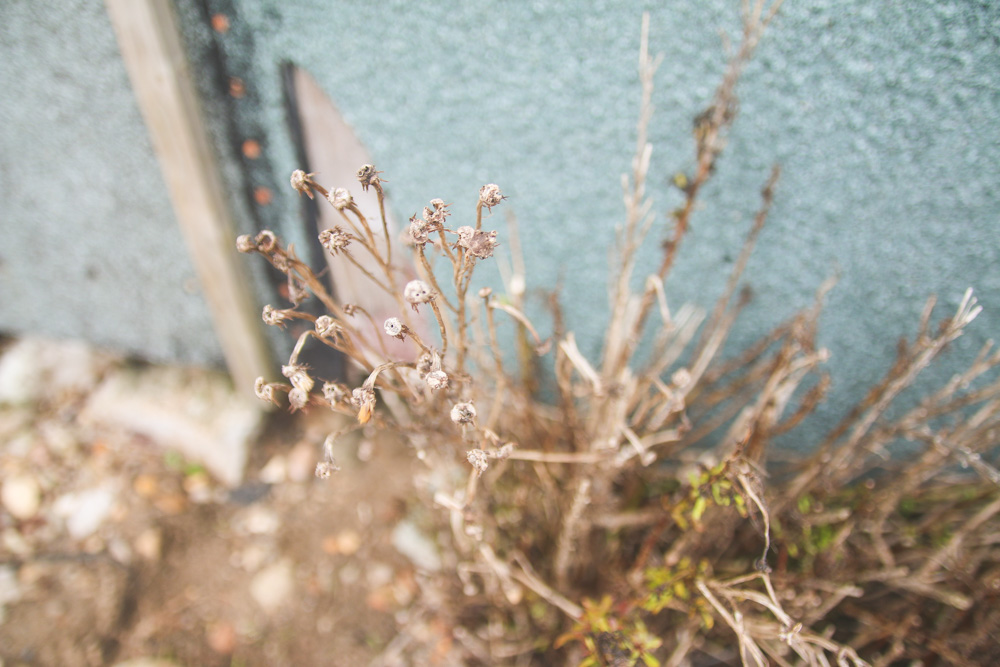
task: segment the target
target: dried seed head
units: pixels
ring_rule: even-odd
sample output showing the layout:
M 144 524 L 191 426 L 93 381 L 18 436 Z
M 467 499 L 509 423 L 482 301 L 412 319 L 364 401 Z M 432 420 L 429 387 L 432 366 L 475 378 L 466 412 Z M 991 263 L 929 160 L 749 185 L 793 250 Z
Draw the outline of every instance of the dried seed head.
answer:
M 275 397 L 273 384 L 266 383 L 263 377 L 258 377 L 255 382 L 255 386 L 254 387 L 256 396 L 263 401 L 278 405 Z
M 417 305 L 429 302 L 434 298 L 434 294 L 428 284 L 420 280 L 414 280 L 407 283 L 404 289 L 404 299 L 416 309 Z
M 478 295 L 481 299 L 486 299 L 490 297 L 492 293 L 492 289 L 488 287 L 484 287 L 479 290 Z
M 288 396 L 290 407 L 293 412 L 302 408 L 308 403 L 309 395 L 303 388 L 296 387 L 289 391 Z
M 686 368 L 680 368 L 672 374 L 671 381 L 673 385 L 679 388 L 684 388 L 688 386 L 692 379 L 690 371 Z
M 311 199 L 313 198 L 313 194 L 309 186 L 309 179 L 316 174 L 308 174 L 304 171 L 299 169 L 292 172 L 290 179 L 290 181 L 292 188 L 301 194 L 305 194 Z
M 384 331 L 389 336 L 401 339 L 403 338 L 403 326 L 398 318 L 393 317 L 385 320 L 384 325 Z
M 251 253 L 257 251 L 257 246 L 250 235 L 240 235 L 237 239 L 236 244 L 237 250 L 242 253 Z
M 331 229 L 326 229 L 319 233 L 319 240 L 322 246 L 330 252 L 335 255 L 344 250 L 348 247 L 352 239 L 351 235 L 340 226 L 336 226 Z
M 489 465 L 489 459 L 487 453 L 480 449 L 472 449 L 467 454 L 467 459 L 472 466 L 476 473 L 480 475 L 488 469 Z
M 259 233 L 255 239 L 257 250 L 265 253 L 274 250 L 277 245 L 277 239 L 274 233 L 269 230 L 264 230 Z
M 433 210 L 429 208 L 424 208 L 424 216 L 426 220 L 437 228 L 443 227 L 447 218 L 452 214 L 448 209 L 448 205 L 442 199 L 436 198 L 429 201 Z
M 427 385 L 433 390 L 439 390 L 447 387 L 449 379 L 446 373 L 440 370 L 434 370 L 427 373 L 424 379 Z
M 371 185 L 379 189 L 381 181 L 378 175 L 383 172 L 378 172 L 373 164 L 364 164 L 357 172 L 357 177 L 362 186 L 363 190 L 366 192 Z
M 338 210 L 342 210 L 351 207 L 354 203 L 353 197 L 347 189 L 341 188 L 337 188 L 328 192 L 327 197 L 328 201 Z
M 288 298 L 296 307 L 308 298 L 309 294 L 308 290 L 302 281 L 294 277 L 292 273 L 289 271 L 287 284 L 288 288 Z
M 316 478 L 324 479 L 328 479 L 333 473 L 341 471 L 339 465 L 333 460 L 329 460 L 318 463 L 316 466 L 315 471 Z
M 294 388 L 301 389 L 308 394 L 312 389 L 314 385 L 314 381 L 308 373 L 308 368 L 304 365 L 298 364 L 282 365 L 282 374 L 289 379 Z
M 491 257 L 494 250 L 499 244 L 496 240 L 497 232 L 492 230 L 488 232 L 481 230 L 477 230 L 469 226 L 463 226 L 458 228 L 457 233 L 459 237 L 457 244 L 460 247 L 466 248 L 470 254 L 483 259 Z
M 424 244 L 428 242 L 429 229 L 426 221 L 416 216 L 410 217 L 410 224 L 408 230 L 410 238 L 414 244 Z
M 353 390 L 351 402 L 358 410 L 358 419 L 359 423 L 364 424 L 368 423 L 372 416 L 376 402 L 374 390 L 361 387 Z
M 323 394 L 325 399 L 333 406 L 346 400 L 348 396 L 348 391 L 345 386 L 337 383 L 327 382 L 323 386 Z
M 339 332 L 340 326 L 330 315 L 320 315 L 315 322 L 315 330 L 318 335 L 322 337 L 328 337 L 336 335 Z
M 421 376 L 425 376 L 434 370 L 434 361 L 433 357 L 430 353 L 424 352 L 418 359 L 416 365 L 416 369 Z
M 492 210 L 492 207 L 498 205 L 504 198 L 498 185 L 494 184 L 483 185 L 480 191 L 480 202 L 489 209 Z
M 473 423 L 477 415 L 476 409 L 472 403 L 468 402 L 454 404 L 450 412 L 450 417 L 453 422 L 457 424 L 468 424 Z
M 285 322 L 289 319 L 284 310 L 276 310 L 270 305 L 265 305 L 262 312 L 262 318 L 265 323 L 269 325 L 283 327 Z

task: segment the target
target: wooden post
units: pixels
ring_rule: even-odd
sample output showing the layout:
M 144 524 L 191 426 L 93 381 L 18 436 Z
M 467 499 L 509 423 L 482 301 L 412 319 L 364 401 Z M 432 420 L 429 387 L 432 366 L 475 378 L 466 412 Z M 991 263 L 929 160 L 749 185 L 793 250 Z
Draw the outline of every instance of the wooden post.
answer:
M 269 374 L 271 367 L 270 356 L 253 296 L 239 254 L 235 248 L 235 235 L 218 165 L 203 121 L 171 0 L 104 0 L 133 89 L 146 124 L 170 195 L 174 211 L 198 275 L 231 376 L 242 393 L 252 392 L 255 378 Z

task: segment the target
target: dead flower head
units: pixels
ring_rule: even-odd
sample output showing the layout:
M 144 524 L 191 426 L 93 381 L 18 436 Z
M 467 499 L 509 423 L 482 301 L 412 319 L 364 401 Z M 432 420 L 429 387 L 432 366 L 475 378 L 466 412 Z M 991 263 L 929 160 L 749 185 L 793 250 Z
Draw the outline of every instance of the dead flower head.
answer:
M 316 333 L 321 337 L 330 337 L 335 335 L 340 331 L 340 326 L 330 315 L 322 315 L 316 318 L 314 326 Z
M 428 242 L 430 229 L 426 221 L 414 215 L 410 219 L 410 223 L 408 230 L 411 241 L 415 244 L 422 245 Z
M 367 191 L 370 186 L 374 187 L 380 191 L 382 181 L 379 177 L 380 171 L 377 171 L 374 165 L 370 164 L 366 164 L 357 170 L 357 177 L 362 186 L 363 190 Z
M 283 327 L 289 318 L 284 310 L 276 310 L 269 304 L 264 306 L 262 313 L 262 318 L 265 323 L 269 325 Z
M 404 289 L 404 300 L 412 305 L 415 311 L 418 305 L 429 302 L 434 298 L 434 294 L 428 284 L 420 280 L 413 280 L 408 282 Z
M 427 385 L 433 390 L 439 390 L 447 387 L 449 381 L 448 376 L 443 370 L 433 370 L 426 374 L 424 379 Z
M 429 201 L 433 210 L 426 208 L 424 210 L 425 219 L 430 223 L 436 226 L 443 226 L 447 217 L 451 215 L 447 205 L 441 198 L 436 198 Z
M 352 195 L 347 189 L 341 188 L 337 188 L 327 193 L 327 200 L 338 210 L 342 210 L 353 206 L 354 202 Z
M 338 383 L 330 382 L 325 382 L 322 389 L 324 398 L 326 400 L 333 406 L 345 401 L 348 396 L 348 391 L 347 387 Z
M 483 185 L 480 191 L 480 201 L 482 205 L 487 207 L 491 212 L 493 206 L 499 205 L 501 201 L 505 198 L 502 193 L 498 185 L 490 183 L 492 184 Z
M 483 259 L 491 257 L 494 250 L 499 244 L 496 240 L 497 233 L 495 230 L 487 232 L 482 230 L 477 230 L 469 226 L 462 226 L 457 231 L 459 238 L 457 242 L 458 246 L 466 249 L 474 256 Z
M 384 325 L 384 330 L 386 334 L 392 337 L 401 339 L 403 338 L 404 328 L 402 324 L 398 318 L 392 317 L 385 320 Z
M 469 424 L 474 422 L 477 416 L 477 412 L 473 404 L 469 402 L 462 402 L 454 405 L 450 412 L 450 417 L 453 422 L 457 424 Z
M 472 449 L 467 454 L 467 460 L 479 476 L 489 468 L 489 458 L 486 452 L 480 449 Z
M 357 418 L 360 424 L 365 424 L 370 421 L 375 407 L 376 400 L 374 390 L 361 387 L 353 390 L 351 402 L 354 407 L 358 408 L 358 413 Z
M 324 248 L 335 255 L 339 252 L 346 250 L 352 239 L 351 235 L 340 226 L 336 226 L 331 229 L 326 229 L 319 233 L 319 241 Z
M 253 239 L 250 235 L 240 235 L 237 239 L 236 246 L 238 251 L 242 253 L 251 253 L 257 251 L 257 246 Z
M 301 364 L 292 364 L 282 366 L 282 373 L 291 383 L 296 388 L 301 389 L 308 394 L 314 386 L 314 380 L 308 373 L 308 367 Z
M 292 188 L 301 194 L 305 194 L 311 199 L 314 197 L 309 184 L 310 179 L 316 174 L 308 174 L 299 168 L 291 173 L 290 181 Z
M 302 409 L 308 403 L 309 395 L 302 387 L 295 387 L 289 391 L 288 396 L 290 408 L 292 412 Z
M 332 476 L 333 473 L 340 471 L 340 466 L 335 462 L 337 461 L 331 459 L 321 462 L 316 465 L 315 472 L 316 477 L 322 479 L 327 479 Z
M 256 236 L 255 240 L 256 248 L 259 252 L 268 253 L 275 249 L 278 244 L 276 235 L 271 230 L 263 230 Z
M 267 383 L 263 377 L 258 377 L 255 382 L 255 386 L 254 387 L 256 396 L 263 401 L 277 405 L 274 388 L 274 384 Z

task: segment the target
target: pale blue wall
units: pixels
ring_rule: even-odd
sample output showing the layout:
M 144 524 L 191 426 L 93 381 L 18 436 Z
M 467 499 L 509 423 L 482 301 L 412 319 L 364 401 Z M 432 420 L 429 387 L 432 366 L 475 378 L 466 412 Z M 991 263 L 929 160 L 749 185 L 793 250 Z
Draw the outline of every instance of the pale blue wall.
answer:
M 133 95 L 103 3 L 92 0 L 59 1 L 5 0 L 0 6 L 0 181 L 0 332 L 75 337 L 156 360 L 216 362 L 222 358 L 208 312 L 172 212 L 151 144 Z
M 652 191 L 661 212 L 679 201 L 666 182 L 691 163 L 690 120 L 707 102 L 724 64 L 718 30 L 736 30 L 739 2 L 377 2 L 177 0 L 219 151 L 224 155 L 240 224 L 281 226 L 283 236 L 296 236 L 299 204 L 285 184 L 296 163 L 282 104 L 279 63 L 292 60 L 315 75 L 384 169 L 394 210 L 403 220 L 436 196 L 471 214 L 479 187 L 490 180 L 501 184 L 522 224 L 531 284 L 551 287 L 562 276 L 569 324 L 581 333 L 582 348 L 596 356 L 605 313 L 606 249 L 622 213 L 618 176 L 628 168 L 639 95 L 635 66 L 641 10 L 651 10 L 651 51 L 665 55 L 657 80 Z M 672 302 L 714 302 L 757 202 L 757 193 L 773 161 L 785 170 L 773 211 L 747 276 L 757 295 L 733 341 L 742 345 L 811 300 L 814 289 L 836 269 L 842 275 L 822 322 L 822 342 L 833 350 L 834 399 L 826 409 L 829 418 L 879 376 L 891 360 L 897 336 L 912 332 L 925 297 L 935 291 L 950 310 L 968 285 L 975 287 L 986 309 L 960 353 L 997 334 L 1000 317 L 1000 43 L 1000 10 L 995 2 L 964 0 L 929 2 L 787 0 L 741 86 L 742 113 L 714 184 L 708 189 L 669 289 Z M 201 301 L 179 288 L 192 273 L 186 261 L 105 19 L 96 3 L 21 3 L 1 4 L 0 84 L 25 94 L 0 101 L 3 232 L 34 249 L 31 261 L 2 250 L 0 327 L 17 330 L 55 328 L 163 357 L 217 357 Z M 148 329 L 123 327 L 138 310 L 160 309 L 140 300 L 136 285 L 104 280 L 88 288 L 105 315 L 89 319 L 78 297 L 84 274 L 66 231 L 72 229 L 91 240 L 109 232 L 123 248 L 114 270 L 128 276 L 137 267 L 165 302 L 180 303 L 184 318 Z M 244 177 L 233 148 L 248 135 L 265 143 L 265 157 Z M 255 184 L 277 188 L 275 203 L 257 211 L 246 194 Z M 223 93 L 227 74 L 245 78 L 249 96 L 236 102 Z M 231 31 L 213 35 L 206 22 L 213 11 L 230 15 Z M 123 164 L 144 186 L 136 193 L 115 185 Z M 57 326 L 41 318 L 47 298 L 67 313 Z M 216 71 L 213 57 L 221 56 L 226 72 Z M 655 262 L 655 242 L 646 259 Z
M 835 390 L 826 415 L 838 414 L 883 372 L 891 361 L 897 337 L 913 331 L 926 296 L 935 291 L 944 308 L 952 309 L 967 286 L 974 286 L 986 310 L 961 348 L 966 353 L 997 333 L 1000 309 L 1000 4 L 962 0 L 923 3 L 859 0 L 787 0 L 740 89 L 743 110 L 714 184 L 708 189 L 669 289 L 672 302 L 714 302 L 757 204 L 757 194 L 773 161 L 784 167 L 774 212 L 746 276 L 757 294 L 732 343 L 743 345 L 811 301 L 815 288 L 836 270 L 842 276 L 822 320 L 822 342 L 832 349 Z M 480 184 L 495 180 L 511 197 L 505 204 L 520 218 L 532 284 L 550 287 L 562 276 L 570 326 L 581 332 L 582 348 L 596 356 L 605 318 L 606 249 L 622 213 L 618 177 L 629 165 L 639 95 L 636 66 L 641 9 L 651 10 L 651 50 L 665 57 L 657 79 L 653 191 L 662 213 L 680 198 L 666 184 L 674 172 L 691 166 L 690 120 L 707 103 L 723 66 L 719 29 L 737 30 L 739 1 L 659 3 L 275 2 L 208 2 L 209 7 L 232 15 L 233 31 L 219 40 L 232 72 L 252 82 L 259 102 L 244 122 L 251 133 L 266 129 L 282 195 L 276 210 L 293 212 L 297 205 L 282 177 L 297 166 L 285 129 L 277 63 L 289 60 L 313 72 L 385 170 L 394 209 L 404 219 L 437 196 L 470 216 Z M 648 263 L 655 262 L 656 243 L 649 243 Z

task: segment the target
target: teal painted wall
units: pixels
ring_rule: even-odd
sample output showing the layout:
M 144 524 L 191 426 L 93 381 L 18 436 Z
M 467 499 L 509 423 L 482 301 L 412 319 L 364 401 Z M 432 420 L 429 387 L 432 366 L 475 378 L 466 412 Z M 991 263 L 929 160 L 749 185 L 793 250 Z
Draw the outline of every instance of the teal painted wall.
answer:
M 213 333 L 211 321 L 177 224 L 103 4 L 92 0 L 57 2 L 14 0 L 0 3 L 0 136 L 0 324 L 0 332 L 78 338 L 154 360 L 211 363 L 221 362 L 221 351 Z
M 743 112 L 667 289 L 673 305 L 713 302 L 738 251 L 771 163 L 780 162 L 784 172 L 773 213 L 746 275 L 756 294 L 729 347 L 743 346 L 809 302 L 819 283 L 835 272 L 841 276 L 822 321 L 821 343 L 831 348 L 834 391 L 822 422 L 840 413 L 889 367 L 898 336 L 912 334 L 927 295 L 939 294 L 942 314 L 954 308 L 966 287 L 973 286 L 987 310 L 936 377 L 945 377 L 996 331 L 1000 322 L 1000 45 L 1000 9 L 995 3 L 961 0 L 927 3 L 813 0 L 787 0 L 739 88 Z M 255 102 L 244 121 L 249 133 L 264 133 L 280 189 L 274 210 L 291 213 L 298 205 L 282 178 L 297 166 L 285 127 L 277 63 L 290 60 L 312 72 L 384 169 L 394 210 L 403 220 L 435 196 L 453 202 L 457 217 L 472 214 L 478 189 L 485 182 L 500 183 L 521 223 L 531 284 L 549 288 L 562 278 L 569 324 L 579 332 L 583 350 L 597 356 L 606 315 L 607 250 L 622 214 L 619 175 L 629 168 L 639 96 L 636 68 L 641 10 L 651 11 L 651 51 L 665 56 L 656 81 L 652 191 L 661 216 L 680 200 L 668 180 L 692 163 L 691 119 L 707 104 L 724 65 L 719 29 L 738 34 L 738 1 L 654 3 L 437 3 L 255 2 L 207 2 L 207 6 L 230 15 L 234 29 L 218 38 L 230 73 L 250 81 Z M 656 239 L 651 240 L 644 259 L 651 268 L 657 259 Z M 492 220 L 503 232 L 503 215 Z
M 651 51 L 665 56 L 657 78 L 652 193 L 662 217 L 680 198 L 667 183 L 675 172 L 691 167 L 691 119 L 708 101 L 725 63 L 718 30 L 737 31 L 739 2 L 723 0 L 697 2 L 363 3 L 274 0 L 175 0 L 243 231 L 267 224 L 302 245 L 299 203 L 285 183 L 297 163 L 285 120 L 279 66 L 290 60 L 315 75 L 385 171 L 393 210 L 403 220 L 436 196 L 454 203 L 455 216 L 471 215 L 478 190 L 485 181 L 500 183 L 521 223 L 531 286 L 552 287 L 562 278 L 569 324 L 579 332 L 582 349 L 596 357 L 606 314 L 607 250 L 622 214 L 619 177 L 629 167 L 639 95 L 636 65 L 641 11 L 651 10 Z M 985 339 L 996 335 L 1000 318 L 1000 10 L 994 2 L 964 0 L 918 3 L 860 0 L 787 0 L 740 86 L 742 113 L 667 290 L 672 304 L 713 302 L 738 251 L 771 163 L 780 162 L 784 172 L 772 216 L 746 275 L 757 296 L 735 331 L 732 347 L 745 344 L 811 301 L 815 288 L 834 271 L 841 276 L 821 323 L 821 342 L 831 349 L 834 392 L 821 421 L 838 416 L 890 364 L 897 337 L 913 332 L 926 295 L 938 293 L 944 314 L 971 285 L 987 309 L 936 377 L 945 377 Z M 80 14 L 74 22 L 43 19 L 36 3 L 12 2 L 0 7 L 4 57 L 0 69 L 4 90 L 26 90 L 23 99 L 1 101 L 3 231 L 39 249 L 30 264 L 3 250 L 0 327 L 18 330 L 49 329 L 36 304 L 81 280 L 80 260 L 61 233 L 74 228 L 90 239 L 109 230 L 129 248 L 111 263 L 122 276 L 140 266 L 158 294 L 186 305 L 165 344 L 158 327 L 122 333 L 128 314 L 153 308 L 130 286 L 124 297 L 113 280 L 91 288 L 106 307 L 102 317 L 87 319 L 69 289 L 56 312 L 71 304 L 60 330 L 161 357 L 212 359 L 217 356 L 200 300 L 178 288 L 190 274 L 106 23 L 93 3 L 73 3 L 58 15 Z M 265 155 L 253 164 L 241 164 L 237 147 L 244 137 L 261 140 Z M 254 205 L 249 194 L 255 185 L 273 188 L 276 198 L 267 208 Z M 235 101 L 224 92 L 227 76 L 244 78 L 248 95 Z M 218 11 L 231 17 L 229 33 L 212 33 L 207 17 Z M 65 95 L 51 100 L 42 94 L 67 66 Z M 138 191 L 117 185 L 122 164 L 143 181 Z M 48 168 L 59 194 L 37 185 Z M 656 243 L 651 241 L 643 262 L 656 262 Z M 86 82 L 106 82 L 97 96 Z M 502 213 L 491 219 L 505 236 Z M 34 90 L 21 81 L 39 78 Z

